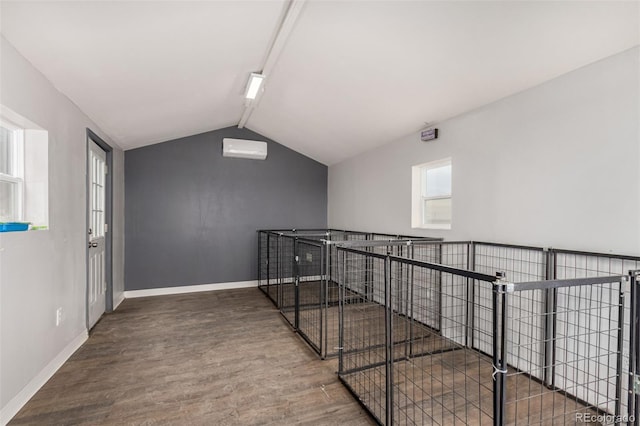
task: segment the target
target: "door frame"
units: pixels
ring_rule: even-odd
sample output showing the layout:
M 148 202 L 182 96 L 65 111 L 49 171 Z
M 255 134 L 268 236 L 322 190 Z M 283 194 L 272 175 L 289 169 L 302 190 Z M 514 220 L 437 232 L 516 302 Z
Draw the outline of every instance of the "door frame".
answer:
M 85 317 L 87 330 L 90 330 L 89 307 L 89 249 L 88 247 L 90 236 L 87 231 L 90 225 L 90 217 L 88 209 L 88 202 L 90 195 L 90 182 L 89 169 L 90 145 L 91 141 L 95 142 L 98 146 L 104 150 L 106 154 L 106 160 L 107 172 L 105 188 L 105 221 L 107 225 L 107 231 L 105 234 L 105 278 L 106 282 L 105 303 L 105 313 L 113 312 L 113 287 L 112 242 L 113 228 L 112 224 L 113 208 L 113 150 L 111 146 L 90 129 L 86 127 L 86 166 L 85 170 L 86 182 L 86 190 L 85 207 L 86 219 L 84 231 L 86 238 L 85 244 L 86 256 L 86 278 Z

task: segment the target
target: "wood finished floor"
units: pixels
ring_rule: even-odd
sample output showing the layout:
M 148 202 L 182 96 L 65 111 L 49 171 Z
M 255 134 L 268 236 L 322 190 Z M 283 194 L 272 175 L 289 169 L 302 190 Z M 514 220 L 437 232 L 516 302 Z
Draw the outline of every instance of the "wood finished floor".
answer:
M 186 425 L 263 425 L 267 424 L 352 425 L 375 424 L 336 378 L 337 363 L 335 359 L 323 361 L 290 329 L 268 299 L 257 288 L 125 300 L 115 313 L 106 315 L 95 327 L 88 340 L 23 408 L 9 425 L 104 425 L 108 424 L 153 425 L 165 424 Z

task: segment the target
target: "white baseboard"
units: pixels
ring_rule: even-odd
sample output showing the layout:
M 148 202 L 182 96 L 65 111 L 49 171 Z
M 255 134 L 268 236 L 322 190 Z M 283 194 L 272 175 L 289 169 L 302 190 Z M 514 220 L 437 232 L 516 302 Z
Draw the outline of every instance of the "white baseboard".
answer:
M 113 308 L 114 312 L 120 304 L 125 300 L 125 295 L 123 291 L 122 293 L 120 293 L 118 298 L 114 301 Z
M 33 396 L 54 374 L 88 338 L 88 333 L 86 330 L 75 338 L 48 364 L 13 398 L 0 410 L 0 425 L 6 425 Z
M 179 294 L 199 292 L 219 290 L 237 289 L 242 288 L 257 287 L 259 281 L 255 280 L 256 281 L 244 281 L 197 285 L 159 288 L 125 291 L 123 296 L 127 299 L 132 298 Z

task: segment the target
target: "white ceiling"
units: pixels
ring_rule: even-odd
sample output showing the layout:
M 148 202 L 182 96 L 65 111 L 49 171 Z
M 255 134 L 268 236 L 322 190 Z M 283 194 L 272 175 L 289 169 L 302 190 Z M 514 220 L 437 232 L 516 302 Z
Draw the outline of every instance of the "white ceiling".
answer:
M 263 96 L 245 126 L 324 163 L 331 164 L 419 130 L 426 121 L 440 121 L 533 86 L 557 76 L 639 44 L 640 2 L 586 1 L 437 2 L 433 1 L 307 1 L 267 81 Z M 128 149 L 237 124 L 244 110 L 243 92 L 248 74 L 261 68 L 287 1 L 233 1 L 165 2 L 1 2 L 1 34 L 123 148 Z

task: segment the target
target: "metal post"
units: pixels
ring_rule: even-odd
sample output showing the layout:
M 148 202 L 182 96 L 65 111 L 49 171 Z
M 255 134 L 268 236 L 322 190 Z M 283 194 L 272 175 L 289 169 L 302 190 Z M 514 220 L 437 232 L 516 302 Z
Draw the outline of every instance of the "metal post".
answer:
M 555 339 L 555 318 L 557 289 L 553 288 L 548 288 L 544 290 L 544 333 L 543 372 L 543 378 L 544 384 L 548 387 L 552 387 L 553 383 L 553 367 L 555 363 L 554 345 Z M 554 252 L 545 248 L 545 261 L 546 265 L 545 272 L 545 280 L 549 280 L 554 279 L 554 267 L 555 259 Z
M 364 296 L 366 301 L 369 302 L 374 300 L 373 293 L 374 295 L 373 282 L 373 259 L 368 256 L 365 259 L 365 263 L 364 292 L 365 292 Z M 373 251 L 373 247 L 369 250 Z
M 442 304 L 443 299 L 442 294 L 442 271 L 437 271 L 435 275 L 436 277 L 436 285 L 438 292 L 440 296 L 440 310 L 438 320 L 438 330 L 442 331 L 442 314 L 443 302 Z M 436 263 L 441 264 L 443 263 L 443 258 L 442 254 L 443 248 L 443 243 L 441 243 L 436 246 L 438 250 Z
M 640 426 L 640 336 L 637 336 L 640 332 L 640 270 L 634 271 L 629 271 L 630 279 L 630 333 L 629 364 L 629 389 L 628 408 L 629 420 L 633 415 L 634 421 L 629 421 L 629 425 Z
M 471 278 L 466 278 L 467 285 L 466 304 L 466 310 L 465 345 L 468 347 L 474 347 L 474 327 L 475 313 L 474 309 L 475 305 L 475 280 Z M 475 244 L 471 241 L 467 246 L 467 269 L 471 271 L 475 271 Z
M 320 354 L 322 359 L 326 358 L 328 351 L 328 337 L 327 339 L 328 331 L 327 325 L 328 299 L 328 291 L 329 287 L 328 282 L 328 265 L 325 264 L 328 258 L 326 251 L 328 246 L 325 241 L 320 248 L 320 306 L 319 304 L 320 312 Z
M 500 425 L 501 417 L 500 402 L 501 394 L 500 377 L 496 374 L 495 370 L 499 368 L 500 363 L 499 356 L 499 324 L 498 322 L 500 317 L 499 312 L 500 305 L 499 304 L 499 297 L 498 286 L 494 284 L 492 296 L 492 319 L 493 327 L 492 358 L 494 371 L 493 376 L 493 415 L 494 425 Z
M 346 252 L 342 252 L 341 256 L 342 262 L 342 277 L 338 277 L 339 299 L 339 325 L 338 346 L 339 362 L 338 371 L 341 372 L 344 370 L 344 362 L 343 358 L 344 354 L 343 347 L 344 349 L 344 312 L 345 296 L 345 292 L 344 288 L 346 284 Z
M 295 284 L 294 293 L 295 297 L 294 308 L 294 329 L 298 331 L 299 325 L 299 266 L 298 243 L 298 239 L 296 236 L 294 239 L 294 259 L 293 269 L 295 280 Z
M 261 286 L 262 291 L 271 298 L 271 296 L 269 293 L 269 263 L 265 262 L 265 268 L 267 272 L 267 281 L 265 286 L 264 279 L 264 274 L 262 271 L 262 236 L 264 235 L 265 239 L 267 242 L 267 259 L 269 259 L 269 235 L 261 230 L 258 234 L 258 286 Z
M 407 355 L 412 357 L 413 353 L 414 333 L 415 320 L 414 313 L 414 266 L 410 265 L 408 273 L 408 281 L 409 295 L 408 308 L 407 312 L 409 325 L 409 346 Z M 415 260 L 415 246 L 412 244 L 410 247 L 410 258 Z
M 258 277 L 258 286 L 263 290 L 262 286 L 263 282 L 262 265 L 261 250 L 262 235 L 262 231 L 258 231 L 258 269 L 257 273 Z
M 276 262 L 275 275 L 275 283 L 276 293 L 275 297 L 277 301 L 276 304 L 278 309 L 281 310 L 283 303 L 282 297 L 283 298 L 281 270 L 282 265 L 281 264 L 280 250 L 282 238 L 281 236 L 278 236 L 276 242 L 276 249 L 275 258 Z
M 507 292 L 503 284 L 501 299 L 502 297 L 501 317 L 501 358 L 500 367 L 502 371 L 499 373 L 501 376 L 501 417 L 501 423 L 504 424 L 505 422 L 506 394 L 507 363 L 507 318 L 508 314 L 507 303 Z
M 616 369 L 617 373 L 616 382 L 615 411 L 615 416 L 618 417 L 621 413 L 622 391 L 622 382 L 623 378 L 622 369 L 623 362 L 624 318 L 625 294 L 625 284 L 628 283 L 628 279 L 620 280 L 619 295 L 618 323 L 617 350 L 617 362 Z
M 408 340 L 410 333 L 410 319 L 408 311 L 408 299 L 409 283 L 407 278 L 406 282 L 404 278 L 405 273 L 404 272 L 405 268 L 403 264 L 397 262 L 396 267 L 396 279 L 397 283 L 396 296 L 396 303 L 395 310 L 400 315 L 405 315 L 404 328 L 404 335 L 403 337 L 405 341 L 404 348 L 405 356 L 407 355 L 409 350 L 408 345 Z M 405 246 L 398 246 L 398 257 L 405 257 Z
M 493 415 L 494 425 L 501 426 L 505 424 L 506 382 L 506 366 L 507 346 L 506 341 L 507 335 L 506 331 L 507 323 L 507 301 L 506 284 L 503 280 L 505 274 L 500 272 L 495 275 L 497 279 L 493 287 L 493 308 L 492 312 L 493 328 L 493 378 L 494 382 L 493 387 Z
M 552 302 L 551 311 L 551 321 L 552 325 L 551 334 L 551 343 L 550 347 L 551 351 L 550 356 L 551 363 L 550 374 L 550 380 L 549 384 L 551 388 L 555 388 L 556 364 L 557 320 L 558 288 L 551 289 L 551 296 L 550 301 Z M 558 274 L 557 271 L 557 251 L 550 249 L 551 266 L 550 267 L 550 279 L 557 279 Z
M 393 340 L 393 316 L 391 294 L 391 261 L 388 254 L 385 259 L 385 265 L 384 269 L 385 273 L 385 313 L 385 334 L 386 340 L 385 344 L 386 350 L 385 376 L 386 396 L 386 406 L 385 425 L 393 425 Z

